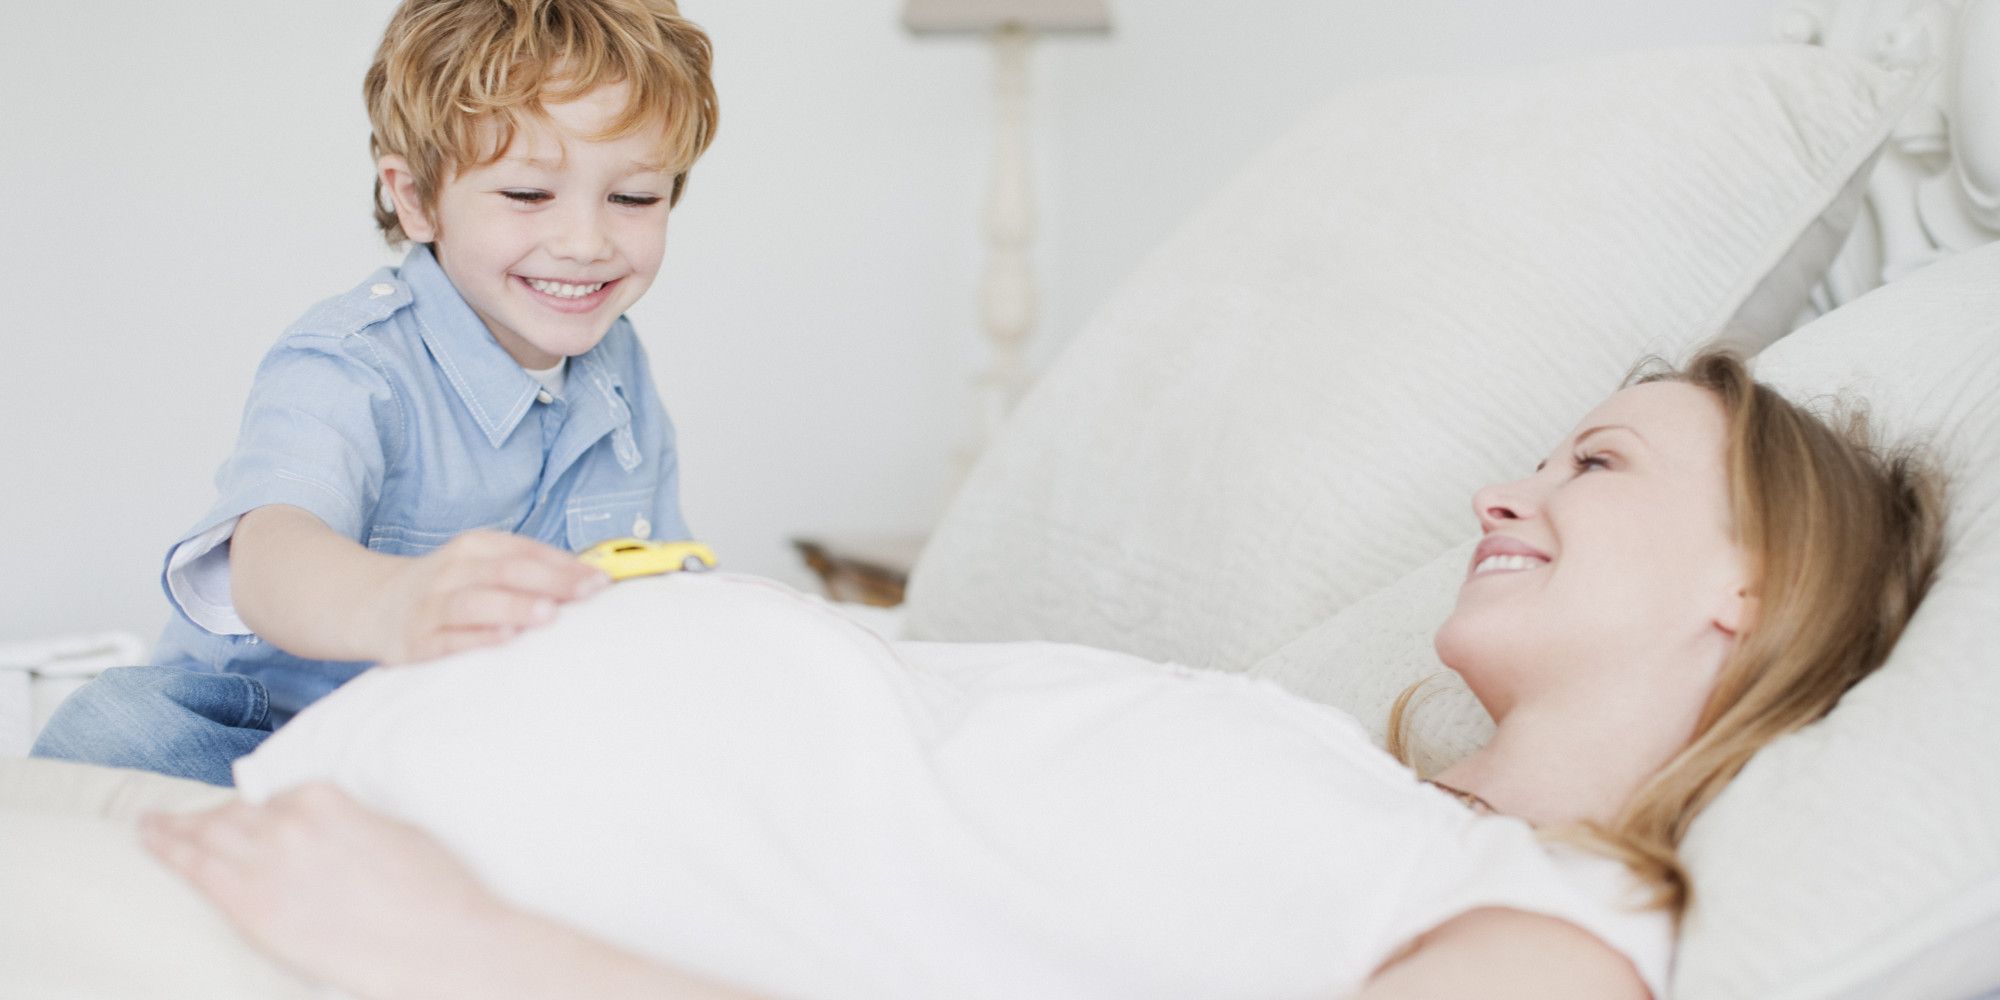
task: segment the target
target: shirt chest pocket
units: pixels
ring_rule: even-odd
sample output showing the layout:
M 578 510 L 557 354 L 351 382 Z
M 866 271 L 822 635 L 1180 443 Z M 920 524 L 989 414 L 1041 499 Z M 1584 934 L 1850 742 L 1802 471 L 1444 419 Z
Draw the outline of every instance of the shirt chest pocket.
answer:
M 572 551 L 580 551 L 603 541 L 627 537 L 652 539 L 656 527 L 652 519 L 654 515 L 655 487 L 574 497 L 567 502 L 565 510 L 567 540 Z
M 463 527 L 438 530 L 384 523 L 374 525 L 369 531 L 366 544 L 371 551 L 389 555 L 406 556 L 423 556 L 449 542 L 459 535 L 472 530 L 509 531 L 509 522 L 501 521 L 487 524 L 474 524 Z

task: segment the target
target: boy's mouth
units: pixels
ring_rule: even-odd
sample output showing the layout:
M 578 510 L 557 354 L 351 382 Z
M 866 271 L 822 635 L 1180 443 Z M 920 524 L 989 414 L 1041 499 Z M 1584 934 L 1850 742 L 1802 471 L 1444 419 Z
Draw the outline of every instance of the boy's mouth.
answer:
M 514 275 L 514 279 L 537 299 L 546 305 L 565 312 L 588 312 L 603 302 L 621 279 L 589 283 L 573 283 Z

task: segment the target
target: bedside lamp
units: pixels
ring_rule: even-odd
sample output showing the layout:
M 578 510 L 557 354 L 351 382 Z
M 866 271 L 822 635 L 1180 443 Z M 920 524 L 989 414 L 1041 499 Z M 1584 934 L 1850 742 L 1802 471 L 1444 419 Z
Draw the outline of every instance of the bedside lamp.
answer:
M 978 403 L 978 436 L 965 461 L 968 467 L 1028 385 L 1027 356 L 1037 302 L 1028 253 L 1033 227 L 1027 148 L 1027 50 L 1036 34 L 1048 32 L 1105 33 L 1111 28 L 1107 0 L 907 0 L 903 22 L 914 34 L 969 33 L 986 35 L 994 46 L 996 62 L 996 136 L 993 178 L 985 215 L 989 258 L 982 286 L 982 321 L 991 349 L 991 364 L 974 382 Z

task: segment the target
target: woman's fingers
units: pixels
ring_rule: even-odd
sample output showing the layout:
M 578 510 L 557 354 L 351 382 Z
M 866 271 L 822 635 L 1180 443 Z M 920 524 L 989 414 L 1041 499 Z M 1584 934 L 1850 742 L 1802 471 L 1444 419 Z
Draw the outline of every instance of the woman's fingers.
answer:
M 156 857 L 210 898 L 238 900 L 250 895 L 244 891 L 244 867 L 257 854 L 254 808 L 238 801 L 199 814 L 150 814 L 141 818 L 141 842 Z
M 188 875 L 199 851 L 192 839 L 188 836 L 181 818 L 170 814 L 150 813 L 142 816 L 139 825 L 141 841 L 146 849 L 170 868 L 184 876 Z

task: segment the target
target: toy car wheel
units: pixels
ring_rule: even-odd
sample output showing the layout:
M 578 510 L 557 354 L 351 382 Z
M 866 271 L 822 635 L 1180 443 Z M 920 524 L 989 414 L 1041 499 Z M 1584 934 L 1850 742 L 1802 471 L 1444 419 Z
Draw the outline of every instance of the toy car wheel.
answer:
M 709 567 L 699 556 L 689 555 L 684 560 L 682 564 L 682 570 L 689 572 L 698 572 L 707 570 Z

